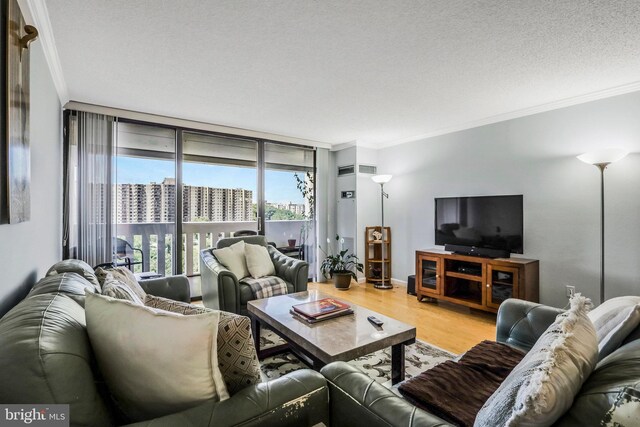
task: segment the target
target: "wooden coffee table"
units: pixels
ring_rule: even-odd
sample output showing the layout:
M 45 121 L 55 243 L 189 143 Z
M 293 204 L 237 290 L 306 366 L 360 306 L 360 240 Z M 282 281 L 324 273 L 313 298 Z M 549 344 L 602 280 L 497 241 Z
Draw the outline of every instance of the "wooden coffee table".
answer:
M 287 349 L 292 351 L 313 369 L 318 370 L 326 364 L 336 361 L 348 361 L 391 346 L 391 375 L 392 385 L 404 380 L 405 372 L 404 346 L 415 343 L 416 328 L 360 306 L 349 303 L 354 311 L 354 315 L 347 315 L 313 324 L 309 324 L 292 316 L 289 311 L 293 305 L 330 297 L 335 297 L 316 291 L 307 291 L 297 293 L 249 301 L 247 306 L 252 322 L 253 333 L 259 357 L 261 359 L 275 353 L 269 349 L 262 351 L 259 344 L 260 325 L 267 325 L 277 334 L 287 341 Z M 374 316 L 385 322 L 380 328 L 367 321 L 367 316 Z

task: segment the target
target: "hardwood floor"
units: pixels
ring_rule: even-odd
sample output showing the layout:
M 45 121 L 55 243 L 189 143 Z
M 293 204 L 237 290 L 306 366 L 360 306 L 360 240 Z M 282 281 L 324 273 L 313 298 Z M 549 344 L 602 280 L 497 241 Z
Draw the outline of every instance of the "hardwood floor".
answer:
M 475 310 L 444 302 L 418 302 L 416 297 L 406 293 L 406 288 L 397 286 L 389 290 L 375 289 L 372 284 L 356 283 L 352 282 L 351 288 L 346 291 L 337 290 L 332 283 L 309 283 L 308 287 L 367 308 L 409 324 L 415 325 L 417 338 L 454 353 L 459 354 L 485 339 L 495 340 L 495 329 L 496 315 Z

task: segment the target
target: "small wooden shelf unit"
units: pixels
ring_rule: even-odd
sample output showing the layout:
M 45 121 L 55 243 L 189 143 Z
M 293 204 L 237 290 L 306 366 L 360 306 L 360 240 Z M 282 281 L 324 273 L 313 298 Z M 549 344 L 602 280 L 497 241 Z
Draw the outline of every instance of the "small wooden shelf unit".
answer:
M 416 292 L 418 300 L 422 301 L 424 297 L 452 302 L 478 309 L 492 312 L 496 312 L 502 302 L 508 298 L 518 298 L 538 303 L 539 295 L 539 260 L 516 258 L 499 258 L 495 259 L 455 254 L 451 252 L 435 249 L 416 251 Z
M 382 282 L 382 265 L 384 262 L 384 270 L 385 284 L 390 284 L 391 272 L 391 234 L 390 227 L 384 227 L 384 232 L 381 231 L 382 227 L 378 226 L 366 227 L 365 236 L 365 271 L 366 282 L 371 283 L 378 284 Z M 382 233 L 382 239 L 376 239 L 373 234 L 375 232 Z

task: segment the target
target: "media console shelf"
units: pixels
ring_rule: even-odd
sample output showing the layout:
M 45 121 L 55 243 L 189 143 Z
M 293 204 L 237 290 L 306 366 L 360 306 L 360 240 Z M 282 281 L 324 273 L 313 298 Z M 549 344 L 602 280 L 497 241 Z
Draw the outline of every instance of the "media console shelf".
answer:
M 539 293 L 539 260 L 516 258 L 488 258 L 455 254 L 451 252 L 436 249 L 416 250 L 416 293 L 419 301 L 426 297 L 461 304 L 469 307 L 492 312 L 496 312 L 503 301 L 509 298 L 518 298 L 538 303 Z

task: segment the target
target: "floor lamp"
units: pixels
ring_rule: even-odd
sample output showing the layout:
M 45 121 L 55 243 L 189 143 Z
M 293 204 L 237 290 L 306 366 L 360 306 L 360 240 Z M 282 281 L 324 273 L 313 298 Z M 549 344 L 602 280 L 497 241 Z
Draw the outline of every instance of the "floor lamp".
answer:
M 381 252 L 381 273 L 381 282 L 378 284 L 374 284 L 374 288 L 385 289 L 391 289 L 394 287 L 389 283 L 385 283 L 385 248 L 386 250 L 384 227 L 384 199 L 388 198 L 388 194 L 384 190 L 384 184 L 390 181 L 393 175 L 376 175 L 372 177 L 373 182 L 380 184 L 381 192 L 381 231 L 382 235 Z
M 578 159 L 586 163 L 597 166 L 600 171 L 601 197 L 601 215 L 600 234 L 601 248 L 600 271 L 600 303 L 603 303 L 605 299 L 605 283 L 604 279 L 605 269 L 605 205 L 604 182 L 604 172 L 608 165 L 625 157 L 628 153 L 627 151 L 615 148 L 593 151 L 577 156 Z

